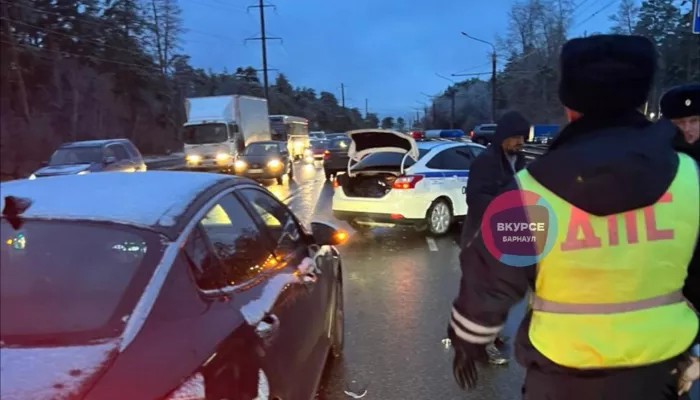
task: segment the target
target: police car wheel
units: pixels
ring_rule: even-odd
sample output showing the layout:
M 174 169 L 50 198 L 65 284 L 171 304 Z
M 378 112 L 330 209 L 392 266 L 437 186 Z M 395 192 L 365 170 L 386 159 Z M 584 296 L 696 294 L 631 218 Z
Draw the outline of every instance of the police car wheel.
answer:
M 451 225 L 453 217 L 451 208 L 447 201 L 443 199 L 438 199 L 432 204 L 427 213 L 427 221 L 426 221 L 429 233 L 434 236 L 439 236 L 447 233 Z

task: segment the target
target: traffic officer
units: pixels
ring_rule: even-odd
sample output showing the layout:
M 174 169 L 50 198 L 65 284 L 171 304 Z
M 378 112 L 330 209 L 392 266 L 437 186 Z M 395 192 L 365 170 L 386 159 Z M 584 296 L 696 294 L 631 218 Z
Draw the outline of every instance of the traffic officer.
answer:
M 672 89 L 665 93 L 660 102 L 660 109 L 662 116 L 673 121 L 682 131 L 684 138 L 687 143 L 692 145 L 696 143 L 700 140 L 700 84 L 688 84 L 690 85 L 679 86 Z
M 560 132 L 547 153 L 518 173 L 509 189 L 494 200 L 485 213 L 480 232 L 471 246 L 462 250 L 462 277 L 459 294 L 453 304 L 448 332 L 455 351 L 453 370 L 457 383 L 463 388 L 475 387 L 479 375 L 475 362 L 487 358 L 485 347 L 501 330 L 510 309 L 533 288 L 532 304 L 516 336 L 515 357 L 527 370 L 523 391 L 525 399 L 665 400 L 678 398 L 679 365 L 698 338 L 698 318 L 687 302 L 700 307 L 700 242 L 700 182 L 697 163 L 671 146 L 677 128 L 667 119 L 653 124 L 639 111 L 651 88 L 658 58 L 652 43 L 642 36 L 598 35 L 571 40 L 562 47 L 559 95 L 571 122 Z

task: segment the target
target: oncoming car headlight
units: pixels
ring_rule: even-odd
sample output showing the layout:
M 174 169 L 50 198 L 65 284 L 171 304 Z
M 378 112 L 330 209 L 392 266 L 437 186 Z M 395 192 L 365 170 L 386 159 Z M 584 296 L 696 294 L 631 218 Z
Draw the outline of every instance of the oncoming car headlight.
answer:
M 90 173 L 90 171 L 84 170 L 85 171 L 81 171 L 76 174 L 78 175 L 84 175 Z
M 224 162 L 229 161 L 232 157 L 232 155 L 231 154 L 223 153 L 218 153 L 216 156 L 216 160 L 219 162 Z
M 281 168 L 282 164 L 279 160 L 272 160 L 268 162 L 267 166 L 272 169 L 276 169 Z
M 313 153 L 311 149 L 307 149 L 305 150 L 304 151 L 304 155 L 307 156 L 311 156 Z
M 35 174 L 31 174 L 28 178 L 30 180 L 35 180 L 37 178 Z
M 234 166 L 235 169 L 240 170 L 245 169 L 247 165 L 244 161 L 240 160 L 236 160 L 238 161 L 235 161 Z
M 200 162 L 201 162 L 202 158 L 201 156 L 192 154 L 194 155 L 190 155 L 186 156 L 186 161 L 191 164 L 196 164 Z

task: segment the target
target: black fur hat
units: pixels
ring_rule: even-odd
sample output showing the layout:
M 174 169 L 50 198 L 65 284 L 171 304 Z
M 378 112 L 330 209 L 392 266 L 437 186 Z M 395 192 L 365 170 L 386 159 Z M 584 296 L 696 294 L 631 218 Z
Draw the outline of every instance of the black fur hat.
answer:
M 639 36 L 615 35 L 597 35 L 589 37 L 569 40 L 562 48 L 560 60 L 561 66 L 561 76 L 559 88 L 559 97 L 563 104 L 568 108 L 583 114 L 615 114 L 636 109 L 645 103 L 652 85 L 657 66 L 657 55 L 653 44 L 646 38 Z
M 673 88 L 664 94 L 660 102 L 660 111 L 663 117 L 670 119 L 676 119 L 700 115 L 700 84 L 690 84 Z

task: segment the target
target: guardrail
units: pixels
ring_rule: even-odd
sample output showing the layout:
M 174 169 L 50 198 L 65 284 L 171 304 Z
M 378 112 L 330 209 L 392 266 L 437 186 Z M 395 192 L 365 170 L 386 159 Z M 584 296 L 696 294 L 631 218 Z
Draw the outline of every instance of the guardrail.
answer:
M 168 156 L 166 157 L 146 157 L 144 160 L 147 166 L 148 170 L 175 170 L 184 168 L 185 164 L 184 155 L 177 154 L 179 155 Z

